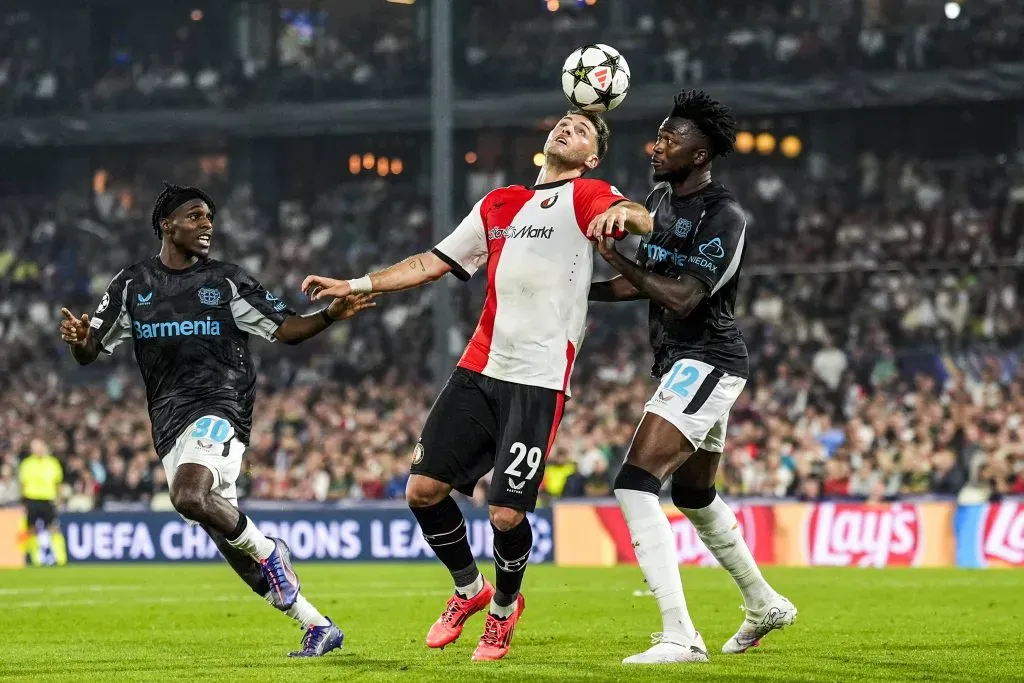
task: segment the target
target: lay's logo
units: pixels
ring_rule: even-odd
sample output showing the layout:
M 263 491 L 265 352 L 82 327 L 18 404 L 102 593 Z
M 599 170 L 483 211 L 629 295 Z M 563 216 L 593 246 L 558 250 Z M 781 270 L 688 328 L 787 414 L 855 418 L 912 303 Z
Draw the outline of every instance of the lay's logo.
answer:
M 989 505 L 982 528 L 982 544 L 983 556 L 988 565 L 1024 566 L 1024 504 L 1011 502 Z
M 873 505 L 833 503 L 824 503 L 815 506 L 809 517 L 804 538 L 806 556 L 811 566 L 854 566 L 865 567 L 910 566 L 915 565 L 923 545 L 921 521 L 917 506 L 911 504 Z

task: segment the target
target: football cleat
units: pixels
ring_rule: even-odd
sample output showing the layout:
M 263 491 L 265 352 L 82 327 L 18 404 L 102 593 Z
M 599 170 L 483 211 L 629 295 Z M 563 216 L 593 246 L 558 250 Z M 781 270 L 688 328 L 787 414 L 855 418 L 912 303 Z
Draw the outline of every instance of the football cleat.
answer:
M 625 665 L 643 665 L 709 662 L 706 646 L 699 632 L 691 641 L 678 634 L 664 634 L 659 632 L 652 634 L 651 640 L 653 644 L 647 651 L 625 658 L 621 663 Z
M 488 612 L 484 633 L 472 655 L 472 661 L 493 661 L 502 659 L 508 654 L 512 638 L 517 624 L 525 608 L 525 601 L 521 592 L 517 598 L 516 607 L 512 614 L 503 619 Z
M 753 610 L 741 607 L 745 611 L 746 617 L 738 632 L 723 645 L 722 652 L 726 654 L 739 654 L 759 645 L 762 638 L 770 632 L 777 629 L 781 629 L 794 623 L 797 615 L 797 609 L 789 600 L 779 594 L 763 603 L 759 609 Z
M 306 631 L 301 644 L 303 649 L 290 652 L 288 656 L 300 658 L 305 657 L 319 657 L 335 649 L 341 649 L 345 636 L 335 623 L 328 618 L 328 625 L 324 626 L 310 625 Z
M 464 598 L 457 593 L 450 598 L 444 611 L 431 627 L 426 637 L 427 646 L 433 648 L 442 648 L 458 639 L 468 618 L 488 607 L 495 591 L 491 583 L 484 579 L 484 585 L 479 593 L 471 598 Z
M 271 538 L 275 545 L 274 551 L 265 559 L 260 561 L 260 566 L 264 577 L 270 586 L 269 600 L 273 606 L 282 611 L 286 611 L 294 605 L 300 590 L 300 582 L 291 564 L 290 553 L 288 546 L 282 539 Z

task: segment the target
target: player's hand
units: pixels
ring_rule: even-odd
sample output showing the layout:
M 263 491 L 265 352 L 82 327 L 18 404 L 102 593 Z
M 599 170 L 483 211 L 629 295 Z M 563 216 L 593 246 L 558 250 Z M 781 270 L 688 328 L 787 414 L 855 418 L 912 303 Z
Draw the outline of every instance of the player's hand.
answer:
M 81 318 L 77 318 L 66 308 L 62 308 L 61 312 L 64 318 L 61 322 L 60 329 L 62 340 L 70 345 L 77 346 L 84 346 L 88 341 L 90 334 L 90 318 L 88 314 L 83 314 Z
M 312 301 L 317 301 L 329 297 L 339 298 L 347 296 L 351 293 L 351 288 L 347 281 L 323 276 L 313 275 L 309 275 L 303 281 L 301 289 Z
M 626 226 L 629 213 L 628 209 L 621 205 L 616 205 L 600 214 L 592 220 L 587 229 L 587 236 L 591 239 L 600 240 L 605 237 L 611 237 L 615 239 L 623 239 L 628 233 Z
M 347 296 L 334 299 L 328 307 L 327 312 L 328 316 L 335 320 L 343 320 L 351 317 L 359 312 L 368 308 L 376 307 L 376 303 L 373 300 L 380 294 L 376 293 L 372 293 L 366 294 L 362 293 L 360 294 L 352 294 Z

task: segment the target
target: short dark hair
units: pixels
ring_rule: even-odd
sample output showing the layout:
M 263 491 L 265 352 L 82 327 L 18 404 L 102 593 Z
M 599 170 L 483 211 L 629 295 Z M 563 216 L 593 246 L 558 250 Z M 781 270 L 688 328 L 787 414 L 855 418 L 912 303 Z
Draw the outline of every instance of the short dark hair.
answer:
M 168 217 L 172 212 L 186 202 L 195 199 L 200 199 L 206 203 L 210 210 L 211 214 L 216 215 L 216 207 L 211 197 L 204 191 L 197 187 L 176 185 L 163 181 L 164 188 L 158 196 L 153 209 L 151 219 L 152 226 L 158 239 L 162 239 L 162 231 L 160 225 L 161 220 Z
M 675 96 L 673 107 L 668 118 L 682 118 L 692 121 L 709 142 L 711 157 L 725 157 L 734 150 L 737 123 L 728 107 L 713 99 L 703 91 L 695 90 L 683 90 Z
M 603 159 L 609 147 L 610 129 L 603 117 L 598 113 L 577 109 L 570 109 L 565 116 L 578 115 L 588 119 L 594 127 L 597 133 L 597 154 L 599 159 Z

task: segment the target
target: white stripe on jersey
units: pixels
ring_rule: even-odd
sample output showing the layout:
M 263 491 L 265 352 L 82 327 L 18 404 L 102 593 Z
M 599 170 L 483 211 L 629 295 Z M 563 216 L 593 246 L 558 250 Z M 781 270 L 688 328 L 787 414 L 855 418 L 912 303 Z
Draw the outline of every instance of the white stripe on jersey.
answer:
M 277 322 L 265 316 L 240 296 L 236 284 L 229 278 L 224 278 L 230 286 L 232 294 L 229 306 L 236 325 L 240 330 L 260 337 L 271 342 L 276 341 L 275 334 L 279 326 Z
M 100 341 L 101 350 L 111 355 L 113 350 L 123 341 L 132 337 L 132 327 L 130 315 L 127 309 L 127 291 L 132 279 L 126 279 L 121 298 L 121 307 L 114 322 Z M 102 326 L 102 320 L 95 317 L 91 324 L 96 326 L 97 319 Z
M 740 237 L 739 237 L 736 248 L 727 268 L 717 283 L 711 291 L 709 296 L 714 294 L 733 278 L 738 270 L 742 257 L 745 244 L 745 234 L 747 222 L 745 215 Z

